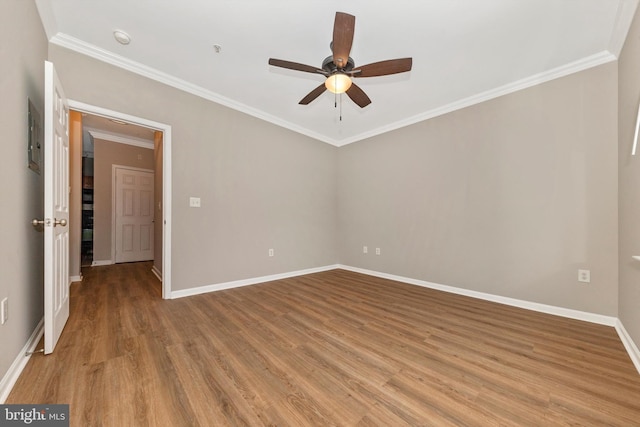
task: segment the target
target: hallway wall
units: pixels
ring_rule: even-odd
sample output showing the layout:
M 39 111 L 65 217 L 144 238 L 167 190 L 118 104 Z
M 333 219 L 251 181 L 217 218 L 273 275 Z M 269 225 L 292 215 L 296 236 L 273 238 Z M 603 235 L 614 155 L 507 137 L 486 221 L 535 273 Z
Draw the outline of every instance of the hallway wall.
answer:
M 2 67 L 0 74 L 0 91 L 2 98 L 0 105 L 0 130 L 2 134 L 2 166 L 0 170 L 0 199 L 8 202 L 0 212 L 0 271 L 2 275 L 0 282 L 0 299 L 9 298 L 9 317 L 7 323 L 0 326 L 0 379 L 7 379 L 5 375 L 43 316 L 43 234 L 31 225 L 31 219 L 43 217 L 43 177 L 28 168 L 27 144 L 28 138 L 27 125 L 28 99 L 32 100 L 44 118 L 44 62 L 47 57 L 47 40 L 34 2 L 21 0 L 2 0 L 0 7 L 0 37 L 3 41 L 0 50 L 0 63 Z M 5 389 L 6 383 L 0 383 L 0 400 Z

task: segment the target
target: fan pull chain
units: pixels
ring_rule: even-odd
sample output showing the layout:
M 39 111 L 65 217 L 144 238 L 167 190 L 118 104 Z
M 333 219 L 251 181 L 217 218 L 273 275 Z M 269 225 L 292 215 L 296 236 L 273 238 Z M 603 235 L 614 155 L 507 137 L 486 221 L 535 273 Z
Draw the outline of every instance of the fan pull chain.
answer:
M 342 119 L 342 93 L 338 94 L 337 92 L 334 92 L 334 108 L 338 108 L 338 95 L 339 97 L 340 103 L 339 116 L 339 120 L 341 123 Z M 337 74 L 334 76 L 335 80 L 335 85 L 337 88 Z

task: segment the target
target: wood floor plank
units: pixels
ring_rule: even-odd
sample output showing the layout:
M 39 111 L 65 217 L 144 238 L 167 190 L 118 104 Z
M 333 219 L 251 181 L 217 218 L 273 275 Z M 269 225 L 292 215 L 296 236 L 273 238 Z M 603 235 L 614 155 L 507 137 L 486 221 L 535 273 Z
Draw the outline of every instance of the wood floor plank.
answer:
M 559 317 L 341 270 L 335 270 L 174 300 L 161 300 L 161 286 L 151 271 L 150 262 L 87 268 L 83 283 L 71 286 L 71 316 L 53 355 L 36 354 L 30 359 L 6 403 L 70 403 L 72 425 L 93 426 L 210 426 L 529 426 L 533 425 L 640 426 L 640 377 L 613 328 Z
M 229 387 L 223 376 L 217 375 L 216 372 L 208 369 L 209 361 L 205 351 L 196 345 L 177 344 L 169 347 L 167 350 L 175 368 L 180 383 L 189 384 L 185 391 L 188 400 L 193 408 L 198 423 L 203 426 L 210 425 L 213 420 L 224 420 L 224 425 L 235 426 L 247 426 L 256 425 L 258 419 L 233 387 Z M 200 398 L 203 396 L 211 396 L 211 400 Z

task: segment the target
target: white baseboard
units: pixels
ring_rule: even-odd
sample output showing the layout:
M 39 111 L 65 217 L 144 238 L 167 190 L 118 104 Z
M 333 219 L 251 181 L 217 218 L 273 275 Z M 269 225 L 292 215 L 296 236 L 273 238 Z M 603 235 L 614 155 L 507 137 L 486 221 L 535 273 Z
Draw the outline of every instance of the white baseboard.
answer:
M 451 293 L 462 295 L 535 311 L 607 326 L 611 326 L 615 328 L 636 369 L 640 374 L 640 351 L 618 318 L 587 312 L 521 300 L 490 294 L 414 279 L 379 272 L 350 266 L 340 265 L 337 268 L 410 284 Z
M 615 327 L 618 334 L 634 365 L 640 374 L 640 351 L 624 327 L 621 321 L 618 318 Z
M 155 265 L 153 265 L 151 271 L 159 280 L 161 283 L 162 281 L 162 273 L 160 270 L 159 271 Z
M 112 260 L 94 260 L 91 265 L 92 267 L 97 266 L 101 266 L 110 265 L 114 264 Z
M 279 274 L 209 285 L 171 292 L 171 298 L 178 298 L 256 284 L 265 282 L 336 269 L 342 269 L 355 272 L 437 290 L 471 297 L 540 312 L 583 321 L 615 327 L 620 323 L 616 317 L 603 315 L 566 308 L 538 303 L 486 293 L 400 276 L 339 264 Z
M 447 292 L 471 297 L 540 312 L 583 321 L 615 327 L 617 322 L 617 317 L 608 316 L 554 306 L 532 302 L 491 294 L 445 285 L 399 276 L 374 271 L 355 267 L 340 265 L 339 268 L 351 271 L 387 279 Z
M 175 291 L 171 291 L 170 299 L 185 297 L 217 291 L 251 285 L 294 277 L 309 274 L 332 270 L 340 267 L 337 265 L 331 265 L 322 267 L 308 269 L 291 272 L 253 278 L 228 282 L 215 284 Z
M 26 354 L 34 351 L 44 332 L 44 318 L 40 320 L 40 321 L 25 345 L 20 351 L 9 369 L 0 382 L 0 404 L 4 404 L 17 380 L 25 367 L 31 356 Z
M 81 276 L 83 275 L 78 275 L 80 276 L 70 276 L 70 281 L 71 283 L 76 282 L 81 282 L 83 277 Z
M 336 269 L 341 269 L 428 288 L 441 291 L 494 302 L 543 313 L 614 327 L 636 368 L 640 374 L 640 351 L 626 331 L 619 319 L 615 317 L 533 302 L 486 293 L 415 279 L 354 267 L 337 264 L 322 267 L 266 276 L 215 284 L 175 291 L 170 294 L 171 299 L 190 296 L 277 280 Z

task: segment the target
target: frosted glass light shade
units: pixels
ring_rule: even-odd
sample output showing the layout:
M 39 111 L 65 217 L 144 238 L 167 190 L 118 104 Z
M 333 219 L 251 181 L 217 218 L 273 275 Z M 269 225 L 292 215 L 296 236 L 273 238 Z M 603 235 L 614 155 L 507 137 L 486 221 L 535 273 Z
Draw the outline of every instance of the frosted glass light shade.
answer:
M 330 76 L 326 79 L 325 84 L 326 88 L 331 92 L 337 94 L 343 93 L 347 91 L 351 86 L 352 82 L 349 76 L 345 74 L 339 73 Z

